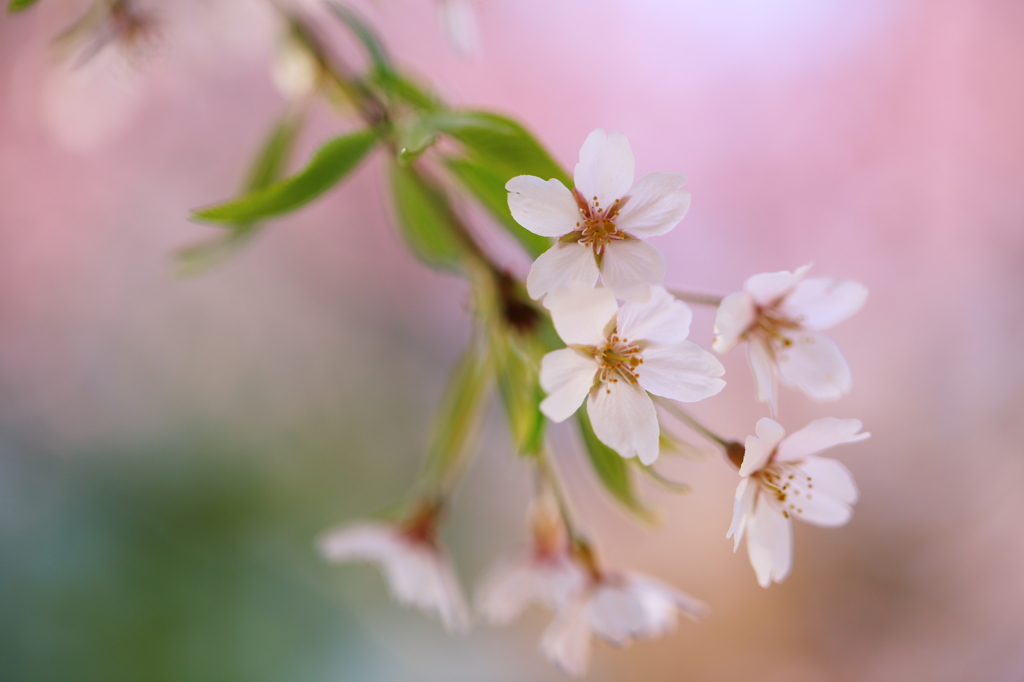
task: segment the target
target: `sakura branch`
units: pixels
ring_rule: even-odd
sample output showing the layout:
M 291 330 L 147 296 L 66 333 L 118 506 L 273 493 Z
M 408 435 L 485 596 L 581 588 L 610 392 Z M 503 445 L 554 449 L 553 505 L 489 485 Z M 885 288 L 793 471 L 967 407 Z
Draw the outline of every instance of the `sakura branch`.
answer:
M 179 251 L 179 260 L 195 273 L 234 252 L 272 221 L 300 209 L 343 182 L 373 154 L 383 157 L 397 232 L 422 265 L 462 277 L 469 287 L 473 333 L 449 380 L 424 449 L 423 471 L 398 516 L 352 522 L 322 536 L 316 547 L 328 562 L 366 561 L 379 566 L 395 599 L 438 619 L 450 633 L 466 633 L 472 622 L 451 558 L 438 538 L 443 518 L 477 452 L 491 395 L 497 394 L 509 427 L 512 453 L 536 474 L 537 488 L 528 510 L 529 540 L 501 557 L 479 582 L 475 611 L 490 624 L 505 624 L 533 605 L 553 614 L 539 641 L 542 654 L 571 676 L 585 674 L 594 637 L 615 645 L 665 635 L 682 614 L 696 621 L 710 612 L 702 602 L 650 576 L 605 566 L 573 510 L 546 438 L 548 427 L 574 419 L 582 451 L 608 494 L 634 517 L 650 520 L 650 511 L 634 481 L 638 469 L 679 492 L 689 491 L 650 469 L 673 436 L 662 418 L 668 413 L 704 436 L 739 473 L 729 534 L 736 550 L 744 537 L 757 580 L 764 588 L 787 577 L 792 569 L 792 518 L 831 528 L 848 522 L 859 493 L 847 468 L 818 454 L 829 448 L 866 439 L 858 419 L 820 418 L 786 437 L 779 417 L 779 383 L 817 401 L 836 401 L 852 389 L 850 365 L 824 331 L 855 314 L 866 302 L 867 288 L 851 280 L 805 277 L 810 266 L 751 276 L 740 291 L 722 296 L 665 288 L 666 258 L 646 240 L 670 232 L 686 215 L 692 199 L 680 172 L 654 172 L 634 181 L 634 153 L 623 133 L 581 130 L 582 145 L 572 177 L 522 124 L 505 115 L 451 106 L 397 66 L 373 28 L 341 3 L 327 2 L 319 17 L 275 3 L 282 33 L 272 76 L 286 98 L 283 113 L 260 146 L 239 196 L 195 211 L 193 218 L 218 226 L 214 239 Z M 688 304 L 716 307 L 713 350 L 722 355 L 745 341 L 759 400 L 769 408 L 744 443 L 696 419 L 678 405 L 711 399 L 725 388 L 723 363 L 688 338 L 693 317 Z M 72 33 L 87 32 L 94 47 L 142 35 L 145 15 L 129 0 L 102 0 Z M 320 104 L 339 114 L 339 130 L 299 169 L 291 160 L 309 108 Z M 533 262 L 527 274 L 508 271 L 481 234 L 504 229 Z M 365 54 L 365 69 L 347 64 L 322 31 L 321 21 L 339 22 Z M 461 26 L 455 41 L 469 44 L 467 1 L 443 0 L 449 26 Z M 32 0 L 10 0 L 9 11 L 25 10 Z M 491 219 L 472 223 L 464 216 L 482 213 Z M 751 428 L 735 423 L 728 430 L 747 434 Z

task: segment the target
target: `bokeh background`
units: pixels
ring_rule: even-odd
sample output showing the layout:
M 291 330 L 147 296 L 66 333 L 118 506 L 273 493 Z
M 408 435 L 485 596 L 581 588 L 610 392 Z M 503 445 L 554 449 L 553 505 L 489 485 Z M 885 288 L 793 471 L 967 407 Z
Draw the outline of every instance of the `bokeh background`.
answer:
M 325 566 L 312 549 L 322 530 L 400 502 L 415 479 L 432 411 L 469 328 L 465 283 L 424 269 L 405 251 L 391 226 L 379 157 L 318 203 L 275 224 L 236 257 L 202 277 L 178 277 L 171 251 L 213 233 L 187 220 L 188 210 L 233 195 L 262 136 L 286 104 L 268 75 L 277 29 L 267 5 L 253 0 L 159 1 L 161 32 L 153 47 L 127 62 L 107 52 L 78 71 L 56 61 L 48 41 L 84 11 L 82 1 L 42 0 L 26 14 L 0 17 L 0 680 L 487 682 L 563 679 L 535 650 L 547 616 L 535 610 L 510 627 L 449 639 L 436 623 L 392 603 L 376 570 L 363 565 Z M 818 405 L 793 392 L 782 393 L 782 420 L 791 431 L 820 416 L 859 417 L 874 437 L 834 452 L 853 472 L 863 493 L 852 521 L 840 530 L 797 527 L 794 571 L 784 584 L 761 590 L 745 557 L 725 539 L 737 475 L 718 460 L 666 459 L 664 472 L 695 485 L 688 497 L 644 487 L 663 522 L 640 527 L 609 502 L 565 429 L 553 430 L 574 501 L 610 564 L 661 576 L 712 605 L 710 619 L 622 651 L 596 645 L 589 679 L 672 681 L 1024 680 L 1024 358 L 1024 5 L 1013 0 L 752 1 L 479 0 L 479 50 L 467 59 L 450 46 L 429 0 L 384 0 L 354 5 L 384 34 L 394 56 L 454 103 L 507 111 L 526 122 L 567 166 L 590 130 L 601 126 L 628 134 L 640 173 L 668 169 L 687 173 L 694 205 L 680 227 L 656 242 L 669 259 L 669 283 L 712 292 L 736 291 L 748 275 L 814 263 L 813 273 L 858 279 L 872 290 L 865 310 L 833 331 L 853 368 L 854 390 L 839 403 Z M 521 539 L 531 473 L 514 457 L 496 410 L 444 533 L 467 589 L 495 557 Z M 726 356 L 728 388 L 693 411 L 721 432 L 742 439 L 763 414 L 741 353 Z M 323 108 L 302 138 L 300 157 L 350 123 Z M 692 338 L 708 348 L 713 311 L 697 310 Z

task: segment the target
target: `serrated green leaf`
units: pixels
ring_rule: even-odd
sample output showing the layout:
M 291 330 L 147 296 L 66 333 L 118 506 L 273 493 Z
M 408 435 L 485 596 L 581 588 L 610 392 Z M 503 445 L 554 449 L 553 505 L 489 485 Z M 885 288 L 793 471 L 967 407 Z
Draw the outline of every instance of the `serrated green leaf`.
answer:
M 7 11 L 10 13 L 16 13 L 25 10 L 37 2 L 37 0 L 11 0 L 8 4 Z
M 414 167 L 391 164 L 391 184 L 400 230 L 408 245 L 421 261 L 433 268 L 448 270 L 457 270 L 464 254 L 463 245 L 459 236 L 460 224 L 445 194 Z
M 350 9 L 339 3 L 327 1 L 327 5 L 332 11 L 352 32 L 363 46 L 371 60 L 375 70 L 380 72 L 393 73 L 394 69 L 390 59 L 382 43 L 375 33 L 363 19 Z
M 553 240 L 526 230 L 513 219 L 508 206 L 508 192 L 504 186 L 512 176 L 506 177 L 507 172 L 502 172 L 474 161 L 459 159 L 447 159 L 446 166 L 455 177 L 491 214 L 526 250 L 531 257 L 535 258 L 549 249 Z
M 554 178 L 571 188 L 572 180 L 533 135 L 520 124 L 509 118 L 495 113 L 479 111 L 447 111 L 437 113 L 430 118 L 436 128 L 462 143 L 470 157 L 474 159 L 481 165 L 491 168 L 493 173 L 501 175 L 507 174 L 505 181 L 517 175 L 533 175 L 546 180 Z
M 651 520 L 652 514 L 640 500 L 636 493 L 633 478 L 626 461 L 617 453 L 599 440 L 593 430 L 586 408 L 584 407 L 577 411 L 576 416 L 583 442 L 591 463 L 600 481 L 612 496 L 630 511 L 646 520 Z
M 472 341 L 453 371 L 441 402 L 429 444 L 426 474 L 432 480 L 443 487 L 459 474 L 466 464 L 475 446 L 487 405 L 487 395 L 493 375 L 492 360 L 480 345 Z
M 378 139 L 378 133 L 371 128 L 333 139 L 320 148 L 306 167 L 299 173 L 234 201 L 198 211 L 193 216 L 199 220 L 234 224 L 255 222 L 293 211 L 311 201 L 335 185 L 363 159 Z

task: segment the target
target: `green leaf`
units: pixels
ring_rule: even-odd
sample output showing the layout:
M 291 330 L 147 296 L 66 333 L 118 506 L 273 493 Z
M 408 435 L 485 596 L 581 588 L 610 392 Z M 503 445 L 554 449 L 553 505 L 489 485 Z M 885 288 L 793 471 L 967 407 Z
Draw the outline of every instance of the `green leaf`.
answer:
M 431 119 L 435 127 L 463 144 L 469 156 L 483 165 L 491 168 L 496 175 L 506 175 L 504 182 L 517 175 L 533 175 L 546 180 L 554 178 L 571 188 L 573 184 L 569 176 L 550 155 L 535 137 L 521 125 L 510 118 L 489 112 L 475 111 L 446 111 L 434 115 Z
M 284 174 L 304 119 L 304 110 L 295 110 L 285 114 L 275 125 L 252 165 L 243 190 L 248 193 L 261 190 L 279 180 Z M 225 260 L 256 234 L 259 223 L 247 222 L 230 226 L 229 233 L 178 250 L 175 255 L 179 274 L 186 276 L 198 274 Z
M 398 149 L 398 159 L 401 164 L 406 165 L 411 164 L 427 149 L 437 141 L 437 132 L 420 117 L 411 117 L 410 119 L 399 122 L 396 126 L 396 142 Z
M 491 384 L 493 369 L 491 359 L 474 339 L 454 369 L 442 399 L 429 445 L 426 474 L 444 489 L 462 471 L 474 449 L 487 406 L 487 394 Z
M 328 6 L 332 11 L 352 32 L 363 46 L 371 60 L 376 71 L 387 73 L 395 73 L 390 59 L 382 43 L 375 33 L 363 19 L 350 9 L 336 2 L 327 2 Z
M 369 76 L 368 81 L 375 85 L 393 100 L 407 104 L 419 110 L 432 112 L 438 110 L 442 104 L 434 97 L 407 77 L 392 71 L 377 71 Z
M 600 441 L 594 433 L 585 407 L 578 410 L 576 415 L 583 441 L 591 463 L 601 482 L 611 495 L 630 511 L 646 520 L 652 520 L 652 513 L 640 500 L 636 493 L 633 479 L 626 461 L 612 449 Z
M 466 151 L 465 157 L 449 159 L 446 164 L 453 175 L 498 221 L 511 234 L 519 241 L 532 257 L 536 257 L 551 247 L 551 240 L 528 231 L 513 220 L 508 207 L 506 184 L 511 178 L 520 175 L 532 175 L 547 180 L 553 178 L 572 188 L 572 181 L 531 133 L 515 121 L 495 113 L 474 111 L 447 111 L 432 115 L 429 120 L 438 129 L 460 142 Z
M 518 240 L 533 259 L 552 247 L 552 240 L 534 233 L 522 227 L 513 219 L 508 206 L 508 192 L 504 186 L 511 176 L 505 177 L 506 173 L 474 161 L 463 159 L 447 159 L 446 166 L 455 177 L 491 214 L 510 234 Z
M 521 337 L 511 334 L 507 327 L 503 327 L 500 338 L 493 338 L 492 344 L 499 359 L 498 376 L 498 386 L 511 433 L 521 456 L 530 457 L 536 455 L 542 444 L 546 421 L 538 406 L 545 395 L 539 384 L 539 365 L 542 352 L 532 338 Z
M 246 195 L 240 199 L 196 212 L 194 218 L 205 221 L 236 224 L 254 222 L 293 211 L 311 201 L 335 185 L 363 159 L 378 139 L 378 133 L 371 128 L 333 139 L 320 148 L 305 169 L 291 177 Z
M 28 8 L 37 2 L 37 0 L 11 0 L 8 4 L 7 11 L 10 13 L 14 13 L 22 11 Z
M 464 251 L 459 233 L 462 228 L 445 194 L 415 168 L 391 164 L 391 183 L 400 230 L 407 243 L 419 259 L 431 267 L 448 270 L 458 270 Z
M 273 128 L 251 167 L 244 189 L 247 193 L 263 190 L 279 180 L 284 175 L 296 141 L 304 120 L 302 112 L 285 114 Z

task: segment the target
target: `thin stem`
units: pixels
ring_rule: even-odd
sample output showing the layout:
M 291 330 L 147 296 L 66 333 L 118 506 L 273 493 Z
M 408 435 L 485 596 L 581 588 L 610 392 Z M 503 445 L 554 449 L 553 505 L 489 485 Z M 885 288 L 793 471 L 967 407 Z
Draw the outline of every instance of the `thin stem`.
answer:
M 673 403 L 663 398 L 654 396 L 655 401 L 676 417 L 687 424 L 707 438 L 722 447 L 725 458 L 729 463 L 737 469 L 741 468 L 745 453 L 745 445 L 737 441 L 728 441 L 709 430 Z
M 676 417 L 710 440 L 726 449 L 729 446 L 730 442 L 719 436 L 704 426 L 669 400 L 660 397 L 654 396 L 656 402 Z
M 538 473 L 541 479 L 551 491 L 555 499 L 566 532 L 572 543 L 585 542 L 584 536 L 574 521 L 566 493 L 557 470 L 545 446 L 541 446 L 536 455 L 536 464 Z
M 669 293 L 678 299 L 696 305 L 702 305 L 714 307 L 718 307 L 721 303 L 724 297 L 720 295 L 692 292 L 679 289 L 668 289 Z

